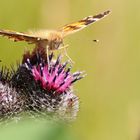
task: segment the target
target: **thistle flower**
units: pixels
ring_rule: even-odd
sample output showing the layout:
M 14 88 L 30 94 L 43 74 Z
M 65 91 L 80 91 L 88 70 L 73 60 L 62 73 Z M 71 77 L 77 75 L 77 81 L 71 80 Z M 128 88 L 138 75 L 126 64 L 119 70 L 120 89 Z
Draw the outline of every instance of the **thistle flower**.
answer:
M 17 71 L 12 78 L 12 83 L 14 87 L 24 94 L 24 95 L 26 99 L 26 110 L 30 112 L 32 114 L 36 113 L 41 114 L 50 114 L 58 117 L 63 119 L 66 118 L 72 119 L 76 117 L 79 105 L 78 97 L 74 94 L 72 86 L 76 81 L 80 80 L 83 76 L 82 72 L 76 72 L 72 74 L 70 71 L 71 71 L 71 66 L 67 67 L 68 63 L 70 62 L 66 62 L 62 63 L 62 57 L 58 56 L 56 60 L 53 58 L 53 54 L 49 55 L 49 64 L 47 61 L 47 55 L 44 55 L 46 51 L 42 50 L 40 51 L 35 51 L 32 53 L 26 53 L 24 56 L 23 60 L 23 64 L 19 67 Z
M 55 113 L 60 116 L 64 118 L 70 117 L 72 118 L 76 117 L 79 105 L 78 98 L 77 96 L 73 94 L 72 85 L 75 82 L 81 79 L 84 76 L 81 76 L 82 72 L 77 72 L 73 74 L 70 73 L 71 67 L 67 68 L 66 65 L 69 63 L 67 62 L 61 64 L 61 56 L 58 57 L 57 60 L 53 60 L 53 55 L 52 53 L 49 57 L 49 65 L 48 63 L 44 63 L 43 60 L 37 65 L 32 66 L 29 59 L 28 58 L 26 64 L 25 62 L 25 67 L 29 70 L 30 70 L 37 85 L 38 84 L 39 84 L 41 89 L 42 89 L 42 93 L 39 93 L 43 96 L 40 96 L 36 95 L 35 99 L 37 107 L 41 106 L 41 110 L 43 109 L 44 111 L 47 110 L 47 113 Z
M 72 66 L 70 66 L 69 61 L 63 63 L 61 55 L 54 59 L 53 53 L 47 56 L 45 48 L 35 48 L 32 53 L 27 52 L 23 55 L 22 64 L 20 64 L 16 70 L 12 71 L 5 69 L 0 71 L 0 117 L 2 118 L 8 116 L 17 116 L 18 114 L 25 113 L 29 112 L 29 115 L 34 116 L 49 116 L 60 119 L 65 120 L 73 120 L 77 115 L 79 107 L 79 101 L 78 97 L 74 93 L 73 88 L 73 84 L 77 81 L 84 77 L 83 72 L 78 71 L 72 74 L 71 71 Z M 49 58 L 49 62 L 47 61 Z
M 52 92 L 54 93 L 52 94 L 60 94 L 67 91 L 70 88 L 71 84 L 82 78 L 81 73 L 82 72 L 77 72 L 73 74 L 70 73 L 71 67 L 70 67 L 66 69 L 67 62 L 61 64 L 61 60 L 60 56 L 58 57 L 56 61 L 52 61 L 52 57 L 53 53 L 50 57 L 49 64 L 48 63 L 44 63 L 43 61 L 39 63 L 39 65 L 32 66 L 29 59 L 27 59 L 27 62 L 25 64 L 26 68 L 30 70 L 36 82 L 40 82 L 43 88 L 48 90 Z

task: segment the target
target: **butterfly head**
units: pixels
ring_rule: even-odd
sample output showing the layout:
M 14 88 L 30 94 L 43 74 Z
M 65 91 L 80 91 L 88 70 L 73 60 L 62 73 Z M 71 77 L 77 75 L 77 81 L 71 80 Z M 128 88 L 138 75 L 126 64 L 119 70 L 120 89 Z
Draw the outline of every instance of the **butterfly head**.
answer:
M 49 33 L 48 36 L 48 45 L 50 50 L 55 50 L 59 48 L 63 43 L 63 38 L 61 32 L 53 31 Z

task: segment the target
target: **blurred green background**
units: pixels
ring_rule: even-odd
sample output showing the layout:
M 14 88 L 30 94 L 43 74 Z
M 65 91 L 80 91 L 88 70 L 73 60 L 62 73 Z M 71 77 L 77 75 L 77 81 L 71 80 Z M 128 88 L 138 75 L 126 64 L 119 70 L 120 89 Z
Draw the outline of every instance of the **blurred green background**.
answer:
M 29 29 L 54 29 L 71 22 L 76 21 L 89 15 L 93 15 L 109 9 L 113 12 L 109 16 L 82 31 L 72 35 L 65 39 L 65 44 L 69 44 L 68 52 L 71 58 L 75 61 L 74 70 L 85 70 L 88 75 L 75 86 L 76 93 L 80 98 L 80 110 L 76 121 L 70 125 L 67 131 L 67 137 L 71 139 L 82 140 L 135 140 L 138 138 L 140 130 L 140 38 L 140 16 L 139 14 L 140 0 L 115 0 L 117 1 L 109 0 L 107 1 L 101 0 L 29 0 L 0 0 L 0 29 L 10 29 L 18 31 L 26 31 Z M 0 59 L 2 61 L 1 65 L 7 65 L 9 66 L 21 58 L 26 46 L 30 46 L 23 42 L 15 43 L 4 38 L 0 38 Z M 92 42 L 95 39 L 100 39 L 99 43 Z M 67 138 L 61 137 L 62 140 Z M 51 139 L 59 139 L 58 137 Z M 55 133 L 59 133 L 59 131 Z

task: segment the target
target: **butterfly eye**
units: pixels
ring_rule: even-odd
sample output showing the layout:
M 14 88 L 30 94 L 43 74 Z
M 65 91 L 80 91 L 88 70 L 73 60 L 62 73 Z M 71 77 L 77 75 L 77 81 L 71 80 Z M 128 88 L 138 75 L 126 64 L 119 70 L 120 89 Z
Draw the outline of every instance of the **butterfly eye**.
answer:
M 57 42 L 55 44 L 55 49 L 58 49 L 61 43 Z
M 62 41 L 55 41 L 54 44 L 55 49 L 58 49 L 62 43 Z

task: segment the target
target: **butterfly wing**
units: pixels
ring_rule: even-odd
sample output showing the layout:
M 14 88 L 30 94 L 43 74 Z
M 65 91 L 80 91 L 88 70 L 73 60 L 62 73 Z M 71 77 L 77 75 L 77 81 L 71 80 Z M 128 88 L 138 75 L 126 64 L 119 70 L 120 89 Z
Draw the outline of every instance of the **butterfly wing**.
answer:
M 41 40 L 41 38 L 33 36 L 34 35 L 23 34 L 25 33 L 18 32 L 7 30 L 0 30 L 0 36 L 5 36 L 9 38 L 9 39 L 13 39 L 15 41 L 25 41 L 29 43 L 35 43 L 40 40 Z
M 83 19 L 78 21 L 79 22 L 73 22 L 75 23 L 68 24 L 62 27 L 60 30 L 63 34 L 64 37 L 68 35 L 76 32 L 83 29 L 84 28 L 93 23 L 103 18 L 109 14 L 110 13 L 109 9 L 108 11 L 106 11 L 102 13 L 98 14 L 94 16 L 89 16 Z

